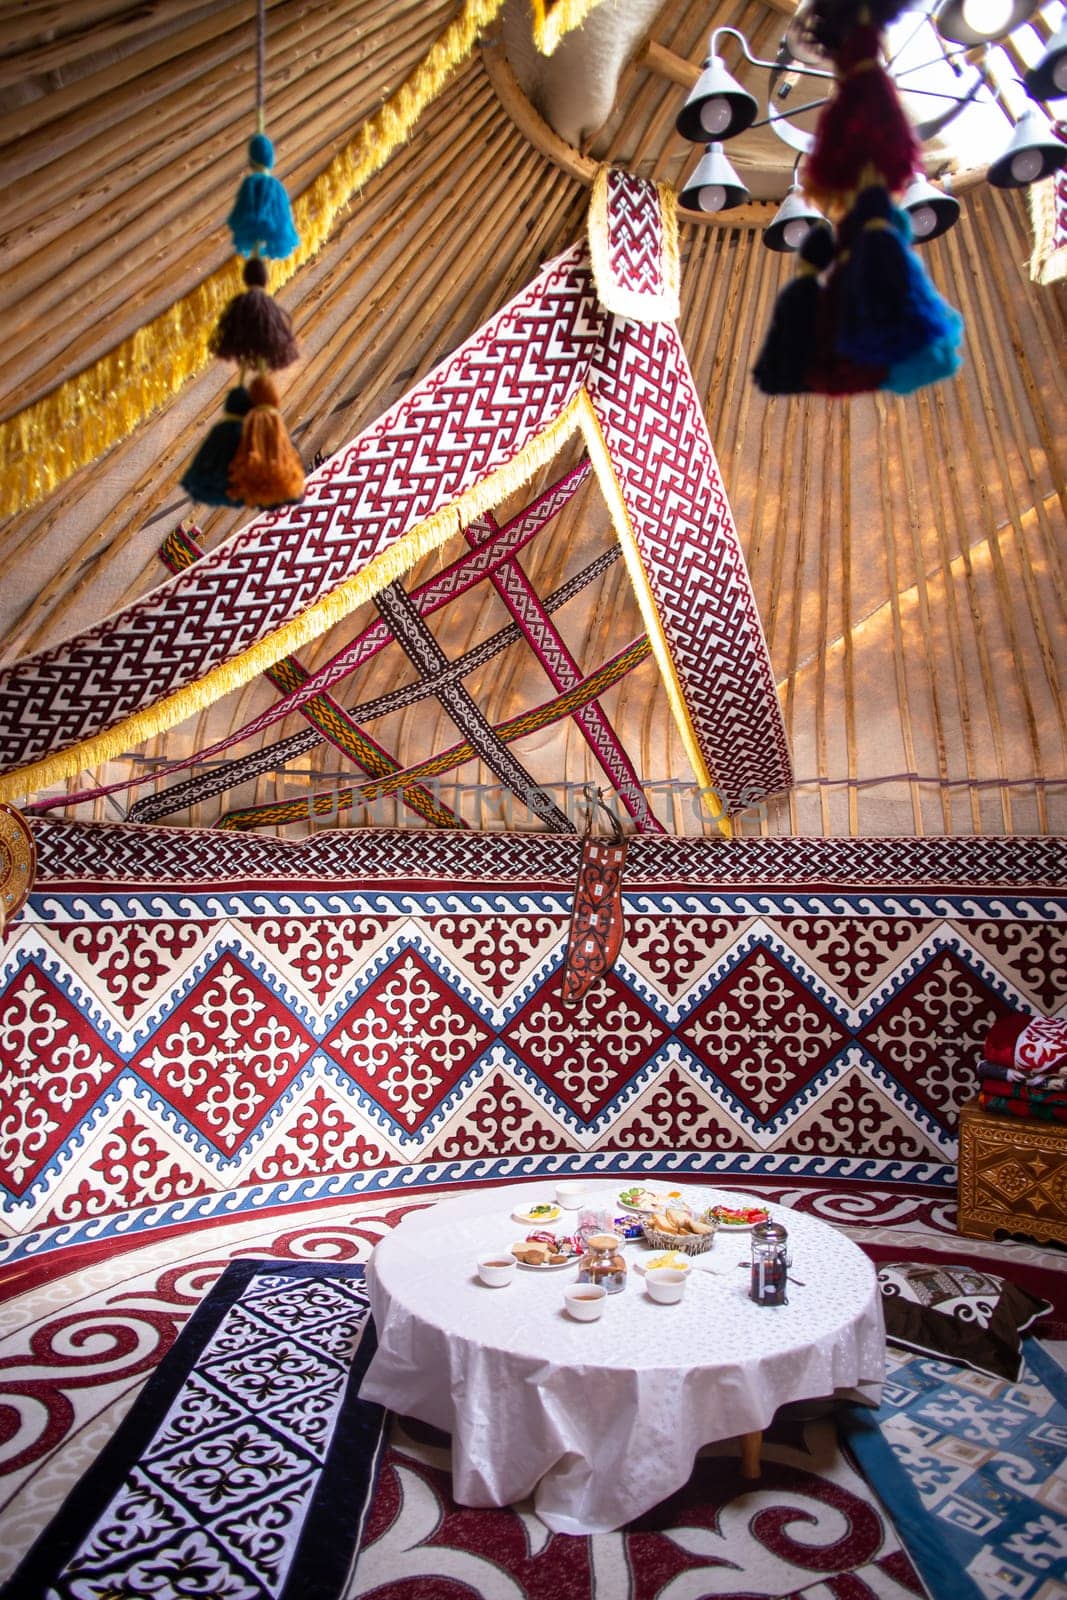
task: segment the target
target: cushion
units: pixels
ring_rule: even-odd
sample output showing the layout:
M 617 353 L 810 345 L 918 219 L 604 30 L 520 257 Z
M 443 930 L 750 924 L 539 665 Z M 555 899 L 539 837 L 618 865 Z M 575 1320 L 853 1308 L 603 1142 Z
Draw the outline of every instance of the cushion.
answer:
M 961 1264 L 946 1265 L 903 1261 L 886 1264 L 878 1270 L 888 1343 L 934 1357 L 958 1363 L 989 1375 L 1015 1381 L 1022 1364 L 1021 1343 L 1023 1332 L 1052 1309 L 1051 1303 L 1034 1296 L 998 1276 Z

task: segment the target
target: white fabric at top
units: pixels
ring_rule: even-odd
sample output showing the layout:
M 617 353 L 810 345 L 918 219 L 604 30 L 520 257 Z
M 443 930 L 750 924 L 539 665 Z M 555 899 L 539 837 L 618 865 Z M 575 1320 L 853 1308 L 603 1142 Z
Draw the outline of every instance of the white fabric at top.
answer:
M 473 1506 L 507 1505 L 533 1495 L 537 1514 L 556 1532 L 587 1533 L 615 1530 L 685 1484 L 700 1445 L 764 1428 L 782 1403 L 860 1388 L 876 1403 L 884 1368 L 884 1331 L 875 1268 L 856 1246 L 822 1222 L 783 1208 L 769 1208 L 787 1227 L 795 1274 L 785 1307 L 758 1307 L 748 1296 L 749 1235 L 719 1232 L 678 1305 L 652 1303 L 632 1265 L 646 1246 L 628 1248 L 629 1286 L 609 1299 L 599 1322 L 577 1323 L 563 1310 L 563 1290 L 577 1278 L 576 1268 L 517 1272 L 511 1284 L 496 1290 L 481 1285 L 474 1268 L 480 1254 L 506 1248 L 530 1230 L 510 1216 L 516 1208 L 551 1198 L 551 1184 L 525 1184 L 472 1193 L 408 1217 L 374 1250 L 367 1277 L 379 1342 L 360 1394 L 452 1434 L 453 1488 L 458 1503 Z M 682 1193 L 700 1206 L 737 1197 L 693 1184 Z M 624 1184 L 600 1182 L 588 1188 L 611 1200 Z M 576 1214 L 565 1212 L 551 1227 L 566 1232 Z

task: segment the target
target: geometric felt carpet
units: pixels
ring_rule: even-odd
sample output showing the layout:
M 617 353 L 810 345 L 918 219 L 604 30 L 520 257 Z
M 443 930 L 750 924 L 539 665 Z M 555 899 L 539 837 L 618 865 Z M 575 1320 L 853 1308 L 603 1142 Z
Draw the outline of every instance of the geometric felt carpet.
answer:
M 367 1485 L 340 1477 L 374 1457 L 373 1442 L 332 1455 L 323 1474 L 334 1500 L 320 1500 L 329 1530 L 306 1537 L 289 1563 L 286 1599 L 469 1600 L 702 1600 L 704 1596 L 798 1596 L 813 1600 L 915 1600 L 921 1589 L 889 1518 L 824 1421 L 771 1432 L 763 1455 L 776 1474 L 750 1491 L 737 1476 L 736 1444 L 715 1447 L 699 1460 L 691 1486 L 630 1529 L 584 1541 L 555 1535 L 523 1511 L 468 1511 L 451 1502 L 447 1447 L 395 1431 L 372 1507 L 362 1560 L 350 1578 L 347 1545 L 356 1538 Z M 174 1404 L 172 1353 L 206 1341 L 174 1337 L 208 1313 L 201 1298 L 234 1262 L 286 1281 L 294 1265 L 354 1289 L 350 1272 L 406 1214 L 438 1199 L 435 1191 L 293 1203 L 269 1212 L 90 1242 L 9 1262 L 0 1273 L 0 1580 L 12 1571 L 51 1521 L 45 1543 L 53 1570 L 70 1557 L 71 1515 L 59 1507 L 83 1505 L 83 1526 L 104 1510 L 84 1510 L 84 1491 L 111 1482 L 105 1502 L 128 1468 L 108 1455 L 157 1373 L 165 1373 L 169 1392 L 153 1406 L 158 1415 Z M 1057 1309 L 1034 1330 L 1040 1339 L 1067 1339 L 1067 1251 L 1028 1243 L 966 1240 L 957 1235 L 952 1197 L 921 1191 L 762 1176 L 745 1181 L 746 1192 L 807 1212 L 845 1230 L 877 1260 L 963 1261 L 1012 1279 Z M 133 1591 L 138 1600 L 211 1600 L 227 1592 L 191 1565 L 179 1590 L 156 1581 Z M 23 1566 L 8 1600 L 32 1600 L 43 1592 L 44 1568 Z M 1041 1586 L 1019 1587 L 1023 1600 L 1063 1600 L 1062 1580 L 1052 1563 Z M 67 1584 L 55 1593 L 91 1600 L 108 1593 L 88 1574 L 80 1591 Z M 272 1583 L 249 1583 L 250 1594 L 272 1593 Z M 1043 1504 L 1053 1503 L 1056 1479 L 1048 1478 Z M 985 1593 L 1015 1599 L 1010 1583 Z M 964 1374 L 971 1395 L 979 1374 Z
M 367 1521 L 361 1553 L 344 1600 L 700 1600 L 751 1600 L 755 1597 L 834 1600 L 918 1600 L 923 1588 L 893 1529 L 838 1446 L 831 1420 L 776 1422 L 764 1438 L 761 1482 L 751 1487 L 740 1478 L 736 1444 L 713 1445 L 699 1455 L 688 1485 L 618 1532 L 582 1537 L 551 1533 L 526 1505 L 495 1510 L 462 1508 L 452 1499 L 448 1439 L 434 1430 L 407 1420 L 395 1423 Z
M 230 1264 L 190 1320 L 114 1435 L 2 1591 L 9 1600 L 230 1600 L 334 1600 L 343 1592 L 372 1487 L 383 1435 L 383 1411 L 357 1398 L 375 1344 L 362 1265 L 242 1260 Z
M 876 1411 L 848 1408 L 842 1420 L 842 1437 L 895 1523 L 934 1600 L 1063 1600 L 1067 1595 L 1067 1373 L 1032 1338 L 1024 1343 L 1025 1364 L 1016 1383 L 890 1347 L 882 1406 Z

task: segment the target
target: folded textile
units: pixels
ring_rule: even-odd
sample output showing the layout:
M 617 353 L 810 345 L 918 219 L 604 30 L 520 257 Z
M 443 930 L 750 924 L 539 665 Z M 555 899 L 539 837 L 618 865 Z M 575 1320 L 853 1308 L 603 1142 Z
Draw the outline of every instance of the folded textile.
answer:
M 996 1092 L 1012 1092 L 1003 1087 L 1008 1084 L 1025 1093 L 1028 1088 L 1043 1093 L 1051 1091 L 1067 1091 L 1067 1068 L 1059 1067 L 1042 1074 L 1031 1074 L 1023 1078 L 1013 1069 L 993 1062 L 982 1060 L 977 1069 L 981 1087 L 986 1088 L 993 1084 L 998 1086 Z
M 984 1060 L 1009 1069 L 1014 1079 L 1022 1080 L 1044 1075 L 1061 1068 L 1067 1068 L 1067 1017 L 1050 1018 L 1038 1017 L 1012 1011 L 998 1018 L 987 1033 L 983 1049 Z
M 998 1094 L 980 1091 L 978 1097 L 979 1107 L 992 1113 L 1047 1122 L 1067 1123 L 1067 1104 L 1044 1104 L 1012 1095 Z
M 1040 1084 L 1007 1083 L 1000 1079 L 988 1077 L 983 1073 L 979 1081 L 979 1093 L 1003 1096 L 1035 1105 L 1053 1105 L 1067 1107 L 1067 1091 L 1061 1087 L 1047 1087 L 1044 1079 Z

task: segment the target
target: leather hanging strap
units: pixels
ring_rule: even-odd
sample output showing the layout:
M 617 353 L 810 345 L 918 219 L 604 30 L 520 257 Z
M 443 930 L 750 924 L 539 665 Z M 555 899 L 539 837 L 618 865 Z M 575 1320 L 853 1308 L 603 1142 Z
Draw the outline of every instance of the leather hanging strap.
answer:
M 620 950 L 623 936 L 622 879 L 628 843 L 614 814 L 598 800 L 594 791 L 590 798 L 589 824 L 583 840 L 574 898 L 560 997 L 565 1004 L 575 1005 L 581 1001 L 595 982 L 611 970 Z M 592 823 L 597 805 L 609 817 L 615 836 L 614 840 L 598 839 L 592 835 Z

